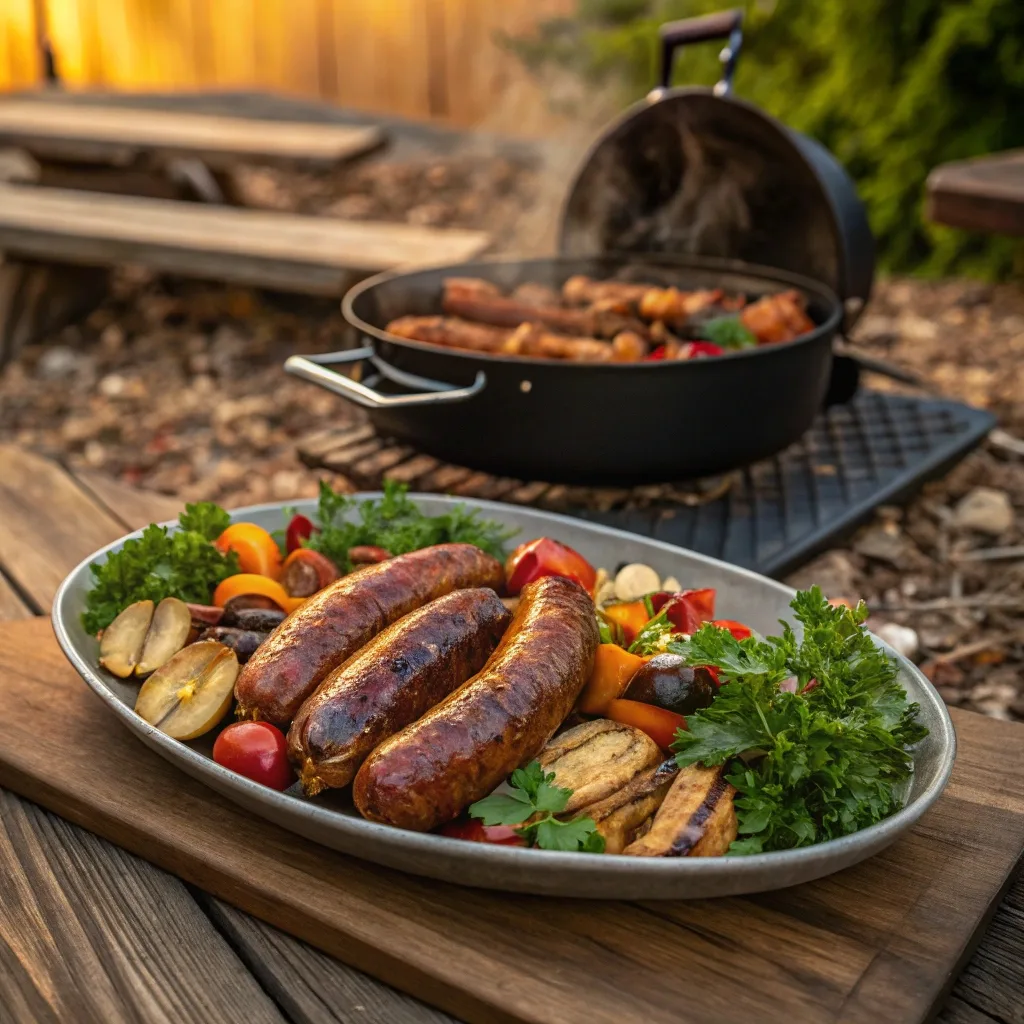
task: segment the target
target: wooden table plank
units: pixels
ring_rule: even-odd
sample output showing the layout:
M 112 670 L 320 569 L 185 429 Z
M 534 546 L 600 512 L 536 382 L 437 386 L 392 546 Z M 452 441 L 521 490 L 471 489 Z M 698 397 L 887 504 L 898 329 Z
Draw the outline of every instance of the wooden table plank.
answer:
M 491 240 L 484 232 L 368 221 L 360 222 L 133 197 L 0 184 L 0 250 L 23 257 L 87 264 L 140 263 L 160 271 L 252 283 L 317 294 L 337 295 L 348 274 L 371 272 L 397 267 L 462 262 L 481 252 Z
M 100 107 L 7 99 L 0 104 L 0 142 L 33 150 L 35 143 L 84 143 L 100 152 L 106 150 L 116 153 L 130 146 L 178 155 L 187 155 L 215 163 L 243 159 L 258 161 L 314 161 L 318 163 L 336 163 L 373 150 L 385 141 L 384 133 L 377 127 L 255 119 L 125 107 Z
M 123 1021 L 165 1022 L 242 1020 L 262 1024 L 284 1024 L 285 1019 L 177 878 L 8 792 L 0 793 L 0 1019 L 31 1024 L 52 1020 L 108 1022 Z
M 348 1023 L 356 1020 L 368 1024 L 453 1024 L 453 1018 L 360 972 L 271 926 L 213 897 L 200 893 L 199 898 L 238 951 L 248 967 L 295 1024 L 322 1024 L 329 1021 Z
M 142 490 L 128 486 L 98 472 L 87 470 L 76 470 L 71 474 L 99 504 L 130 531 L 138 530 L 154 522 L 158 523 L 177 519 L 185 504 L 182 500 L 170 496 Z
M 55 463 L 11 445 L 0 446 L 0 564 L 3 570 L 40 609 L 48 612 L 56 590 L 71 568 L 98 548 L 126 533 L 122 523 L 93 501 L 87 499 L 81 488 Z
M 1011 235 L 1024 235 L 1024 150 L 1014 150 L 984 157 L 940 165 L 931 172 L 926 183 L 926 214 L 929 219 L 938 223 L 974 231 Z
M 27 605 L 6 577 L 0 574 L 0 622 L 30 617 L 34 614 L 34 610 Z

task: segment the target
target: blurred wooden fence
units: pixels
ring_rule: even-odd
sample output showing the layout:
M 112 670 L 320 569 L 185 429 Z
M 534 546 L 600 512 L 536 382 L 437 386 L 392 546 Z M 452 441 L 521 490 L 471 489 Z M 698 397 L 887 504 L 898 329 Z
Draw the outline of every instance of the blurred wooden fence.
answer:
M 494 44 L 495 32 L 523 33 L 544 17 L 571 12 L 576 0 L 0 0 L 0 89 L 23 88 L 40 82 L 35 11 L 42 11 L 65 87 L 149 90 L 260 88 L 325 99 L 343 105 L 422 118 L 435 117 L 469 125 L 485 116 L 510 88 L 531 89 L 517 60 Z

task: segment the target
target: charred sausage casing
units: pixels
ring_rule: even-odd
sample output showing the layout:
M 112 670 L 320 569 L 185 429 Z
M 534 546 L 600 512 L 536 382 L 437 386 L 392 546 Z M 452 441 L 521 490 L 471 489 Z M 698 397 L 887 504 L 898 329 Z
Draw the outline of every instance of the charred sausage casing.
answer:
M 467 544 L 443 544 L 415 551 L 358 570 L 330 584 L 290 615 L 262 644 L 240 673 L 235 689 L 239 717 L 265 719 L 284 728 L 293 720 L 301 705 L 325 677 L 391 623 L 419 607 L 455 590 L 473 587 L 500 588 L 504 579 L 501 563 L 477 547 Z
M 361 763 L 379 743 L 416 720 L 482 668 L 513 617 L 493 590 L 481 588 L 455 591 L 396 621 L 324 680 L 302 706 L 288 733 L 289 756 L 298 770 L 307 795 L 314 795 L 325 788 L 340 788 L 350 783 Z
M 352 786 L 355 805 L 365 818 L 423 832 L 456 817 L 465 807 L 491 792 L 513 769 L 535 758 L 568 714 L 590 674 L 599 638 L 592 599 L 577 582 L 548 576 L 524 588 L 517 611 L 502 640 L 482 671 L 417 721 L 381 744 L 363 763 Z

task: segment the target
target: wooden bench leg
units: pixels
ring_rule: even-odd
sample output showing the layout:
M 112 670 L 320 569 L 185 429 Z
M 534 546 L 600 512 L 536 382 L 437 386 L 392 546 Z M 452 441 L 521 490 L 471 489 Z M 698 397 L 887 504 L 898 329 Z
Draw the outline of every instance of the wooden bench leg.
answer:
M 29 261 L 4 260 L 0 265 L 0 368 L 16 357 L 24 346 L 87 315 L 98 306 L 107 293 L 109 271 L 105 268 L 40 263 Z

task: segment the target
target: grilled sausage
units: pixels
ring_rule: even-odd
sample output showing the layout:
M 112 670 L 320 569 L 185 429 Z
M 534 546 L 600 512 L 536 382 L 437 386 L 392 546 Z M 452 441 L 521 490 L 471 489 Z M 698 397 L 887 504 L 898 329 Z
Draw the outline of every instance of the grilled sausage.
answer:
M 288 726 L 303 702 L 325 677 L 391 623 L 419 607 L 450 592 L 469 587 L 501 587 L 504 578 L 501 563 L 480 549 L 470 544 L 443 544 L 415 551 L 355 571 L 326 587 L 285 619 L 256 652 L 239 674 L 235 689 L 239 717 L 264 719 L 281 726 Z
M 456 817 L 466 806 L 491 792 L 510 772 L 538 754 L 568 714 L 590 673 L 599 639 L 593 603 L 587 592 L 574 581 L 546 576 L 524 588 L 517 611 L 501 642 L 482 671 L 417 721 L 381 744 L 364 762 L 353 783 L 353 801 L 365 818 L 423 832 Z
M 481 669 L 499 641 L 512 616 L 492 589 L 459 590 L 422 607 L 389 626 L 353 657 L 331 673 L 301 707 L 288 734 L 289 756 L 299 772 L 306 794 L 312 796 L 327 787 L 340 788 L 350 783 L 361 763 L 379 743 L 417 719 Z

